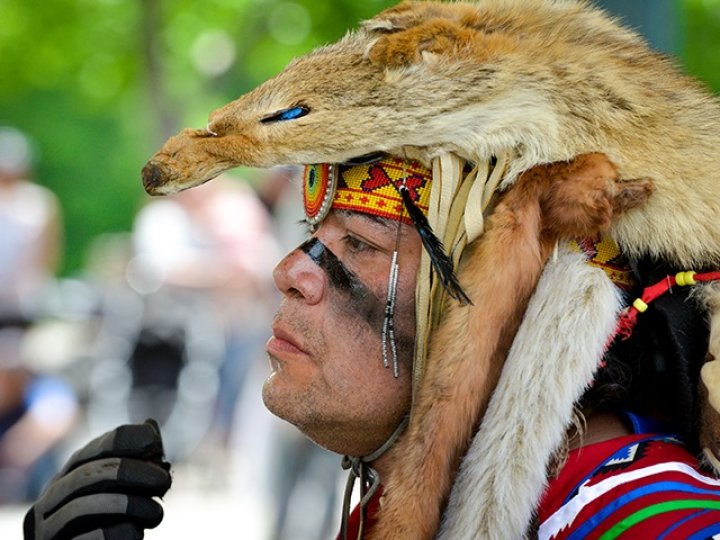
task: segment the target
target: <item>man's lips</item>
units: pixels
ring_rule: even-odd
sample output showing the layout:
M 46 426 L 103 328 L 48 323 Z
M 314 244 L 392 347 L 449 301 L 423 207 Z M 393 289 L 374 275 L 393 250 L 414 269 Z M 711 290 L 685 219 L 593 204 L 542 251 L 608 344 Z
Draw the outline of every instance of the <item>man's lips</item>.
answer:
M 273 334 L 268 341 L 266 345 L 266 349 L 269 354 L 278 356 L 290 354 L 291 355 L 307 355 L 306 351 L 302 349 L 297 340 L 292 335 L 281 328 L 273 326 Z

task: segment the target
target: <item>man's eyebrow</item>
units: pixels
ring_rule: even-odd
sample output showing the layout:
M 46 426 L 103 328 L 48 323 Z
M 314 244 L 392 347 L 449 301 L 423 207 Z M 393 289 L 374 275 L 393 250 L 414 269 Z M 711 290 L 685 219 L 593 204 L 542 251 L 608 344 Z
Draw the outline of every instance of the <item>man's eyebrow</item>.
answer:
M 366 219 L 371 221 L 388 229 L 392 228 L 396 223 L 397 221 L 386 218 L 381 217 L 376 215 L 342 209 L 343 210 L 337 210 L 337 212 L 345 216 L 350 217 L 358 217 Z

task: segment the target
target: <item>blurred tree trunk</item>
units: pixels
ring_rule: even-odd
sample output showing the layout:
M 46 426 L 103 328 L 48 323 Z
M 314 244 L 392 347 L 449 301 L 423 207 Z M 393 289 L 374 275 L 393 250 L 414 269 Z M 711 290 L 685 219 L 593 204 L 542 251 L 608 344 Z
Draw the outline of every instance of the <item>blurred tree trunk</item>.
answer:
M 163 0 L 140 0 L 140 33 L 140 38 L 142 50 L 142 62 L 145 73 L 144 81 L 147 97 L 154 115 L 155 135 L 154 133 L 155 143 L 158 147 L 169 137 L 177 132 L 175 108 L 171 106 L 170 98 L 165 89 L 164 72 L 164 64 L 160 37 L 164 28 L 162 12 Z

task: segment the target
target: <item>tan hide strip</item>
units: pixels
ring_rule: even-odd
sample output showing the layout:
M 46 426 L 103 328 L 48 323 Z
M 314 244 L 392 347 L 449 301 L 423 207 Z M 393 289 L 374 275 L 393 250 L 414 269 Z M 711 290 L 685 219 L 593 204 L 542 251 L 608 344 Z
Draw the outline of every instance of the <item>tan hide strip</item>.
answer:
M 465 161 L 452 154 L 445 154 L 433 160 L 433 183 L 428 212 L 428 220 L 436 236 L 440 238 L 451 257 L 456 268 L 466 245 L 480 236 L 484 230 L 484 214 L 488 211 L 501 180 L 509 165 L 512 153 L 507 151 L 500 153 L 495 166 L 491 171 L 489 162 L 482 162 L 464 177 Z M 416 338 L 413 371 L 413 394 L 418 386 L 424 372 L 430 334 L 437 325 L 444 299 L 444 291 L 431 276 L 432 271 L 428 254 L 423 250 L 417 279 L 416 298 Z

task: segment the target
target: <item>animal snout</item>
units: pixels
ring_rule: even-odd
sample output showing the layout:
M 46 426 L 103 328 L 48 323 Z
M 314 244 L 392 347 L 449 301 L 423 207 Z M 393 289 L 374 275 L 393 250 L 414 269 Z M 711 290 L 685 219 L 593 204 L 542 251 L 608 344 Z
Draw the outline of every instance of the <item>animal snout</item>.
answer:
M 153 161 L 149 161 L 143 168 L 141 173 L 143 185 L 147 193 L 151 195 L 158 194 L 158 189 L 166 183 L 166 176 L 159 164 Z

